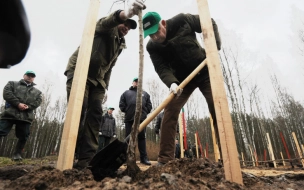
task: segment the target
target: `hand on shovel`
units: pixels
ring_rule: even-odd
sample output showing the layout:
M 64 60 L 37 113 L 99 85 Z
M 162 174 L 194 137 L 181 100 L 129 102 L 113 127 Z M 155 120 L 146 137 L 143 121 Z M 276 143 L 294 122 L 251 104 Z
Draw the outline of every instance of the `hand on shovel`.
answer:
M 179 86 L 175 83 L 172 83 L 170 87 L 170 93 L 173 92 L 173 94 L 178 95 L 176 96 L 180 96 L 183 90 L 183 89 L 177 87 Z

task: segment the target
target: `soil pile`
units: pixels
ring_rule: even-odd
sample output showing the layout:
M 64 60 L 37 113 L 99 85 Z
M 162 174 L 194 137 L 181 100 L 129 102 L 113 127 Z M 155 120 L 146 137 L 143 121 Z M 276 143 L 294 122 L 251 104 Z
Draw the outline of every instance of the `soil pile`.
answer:
M 125 166 L 121 167 L 117 172 L 116 176 L 112 178 L 108 177 L 100 181 L 95 181 L 91 171 L 87 169 L 79 171 L 75 169 L 60 171 L 50 165 L 46 166 L 21 165 L 9 166 L 0 168 L 0 189 L 37 189 L 41 190 L 48 189 L 115 189 L 119 190 L 122 189 L 201 189 L 260 189 L 302 189 L 304 185 L 304 174 L 289 174 L 287 173 L 276 176 L 263 176 L 259 177 L 249 173 L 243 173 L 244 186 L 224 180 L 224 170 L 221 164 L 212 162 L 207 159 L 190 159 L 184 158 L 172 161 L 161 167 L 153 166 L 144 171 L 141 171 L 133 180 L 128 176 L 124 175 L 124 170 Z

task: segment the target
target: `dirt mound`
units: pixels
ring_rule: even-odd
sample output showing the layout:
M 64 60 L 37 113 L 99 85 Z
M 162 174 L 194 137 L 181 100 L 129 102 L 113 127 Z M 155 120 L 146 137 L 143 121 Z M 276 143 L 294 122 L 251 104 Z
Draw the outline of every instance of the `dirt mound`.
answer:
M 133 180 L 128 176 L 124 175 L 124 167 L 120 168 L 114 178 L 107 177 L 101 181 L 94 181 L 91 171 L 87 169 L 80 171 L 74 169 L 70 170 L 60 171 L 51 166 L 36 167 L 24 165 L 25 166 L 9 166 L 4 168 L 0 168 L 0 185 L 0 189 L 37 189 L 41 190 L 46 189 L 130 189 L 216 189 L 277 189 L 301 189 L 304 185 L 304 174 L 286 174 L 268 177 L 266 176 L 259 177 L 249 173 L 243 173 L 244 186 L 224 180 L 224 171 L 222 165 L 217 163 L 212 162 L 207 159 L 185 159 L 187 158 L 172 161 L 161 167 L 153 166 L 144 171 L 141 171 Z

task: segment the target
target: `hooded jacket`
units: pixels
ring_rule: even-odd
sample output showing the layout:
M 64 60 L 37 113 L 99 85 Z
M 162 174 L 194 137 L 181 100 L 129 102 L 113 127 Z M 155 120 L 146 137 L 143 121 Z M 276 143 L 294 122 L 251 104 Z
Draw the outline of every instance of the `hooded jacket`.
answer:
M 136 107 L 136 103 L 137 87 L 135 87 L 131 86 L 129 89 L 122 94 L 120 99 L 119 106 L 120 110 L 125 113 L 125 117 L 124 122 L 127 122 L 134 121 L 135 111 Z M 140 122 L 147 118 L 147 115 L 151 112 L 152 108 L 152 104 L 150 100 L 150 96 L 147 92 L 143 91 L 142 94 L 142 110 Z
M 199 16 L 198 15 L 184 14 L 179 14 L 174 17 L 166 21 L 166 38 L 165 42 L 161 43 L 155 43 L 150 39 L 146 47 L 154 66 L 155 70 L 158 74 L 161 80 L 169 87 L 173 83 L 179 84 L 206 58 L 206 54 L 204 49 L 200 45 L 196 37 L 196 33 L 202 33 Z M 212 18 L 213 27 L 215 35 L 217 46 L 220 51 L 221 46 L 221 42 L 217 26 L 214 20 Z M 194 79 L 195 80 L 200 80 L 209 77 L 207 66 L 206 65 Z
M 101 132 L 103 136 L 112 137 L 114 135 L 116 135 L 116 123 L 115 119 L 111 114 L 110 116 L 107 112 L 106 114 L 102 116 L 100 131 Z
M 4 111 L 1 114 L 1 119 L 7 119 L 23 121 L 30 123 L 34 120 L 34 115 L 33 111 L 38 107 L 39 107 L 42 101 L 42 95 L 41 91 L 35 88 L 33 83 L 29 85 L 26 84 L 22 78 L 20 81 L 9 81 L 5 87 L 4 88 L 3 93 L 3 97 L 6 102 Z M 28 109 L 21 111 L 18 107 L 19 103 L 23 103 L 27 105 L 28 105 Z
M 96 26 L 91 55 L 88 73 L 88 80 L 97 86 L 99 82 L 105 89 L 108 89 L 110 78 L 111 72 L 116 62 L 119 55 L 126 46 L 124 37 L 120 38 L 118 31 L 118 25 L 124 23 L 119 17 L 120 9 L 106 17 L 102 18 L 97 22 Z M 64 74 L 67 76 L 67 80 L 72 79 L 74 75 L 75 68 L 79 50 L 79 47 L 73 54 L 70 58 L 66 69 Z

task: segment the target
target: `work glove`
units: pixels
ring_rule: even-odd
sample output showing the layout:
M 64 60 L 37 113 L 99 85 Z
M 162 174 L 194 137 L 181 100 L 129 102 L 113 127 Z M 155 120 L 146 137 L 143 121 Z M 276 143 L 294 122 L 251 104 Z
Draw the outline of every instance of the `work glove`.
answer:
M 158 135 L 159 133 L 159 129 L 155 129 L 155 134 Z
M 145 8 L 146 7 L 143 2 L 143 0 L 125 0 L 125 8 L 124 13 L 127 18 L 130 18 L 134 16 L 134 15 L 138 15 L 139 11 Z
M 99 132 L 99 135 L 102 135 L 102 132 Z
M 114 138 L 116 138 L 116 135 L 113 135 Z
M 107 90 L 105 88 L 105 92 L 104 97 L 102 103 L 103 105 L 107 100 Z
M 184 89 L 178 89 L 178 85 L 176 83 L 172 83 L 170 87 L 170 94 L 172 91 L 174 95 L 175 94 L 178 96 L 180 96 L 183 90 Z

